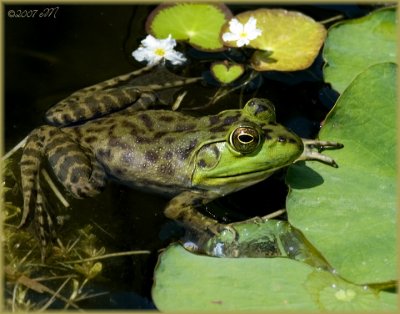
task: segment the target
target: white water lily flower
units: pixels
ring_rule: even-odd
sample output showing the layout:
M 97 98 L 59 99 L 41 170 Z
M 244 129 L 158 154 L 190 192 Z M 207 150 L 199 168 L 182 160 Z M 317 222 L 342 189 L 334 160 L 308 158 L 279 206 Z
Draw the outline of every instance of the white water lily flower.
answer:
M 249 44 L 251 40 L 253 40 L 262 34 L 262 30 L 257 28 L 256 27 L 257 20 L 253 17 L 250 17 L 246 24 L 242 24 L 234 17 L 229 23 L 229 32 L 224 33 L 222 36 L 223 41 L 236 41 L 236 46 L 241 47 Z
M 173 49 L 176 45 L 176 41 L 170 35 L 165 39 L 157 39 L 151 35 L 148 35 L 145 39 L 141 41 L 141 45 L 139 48 L 132 52 L 132 56 L 139 62 L 144 61 L 148 62 L 148 66 L 152 66 L 157 64 L 162 61 L 166 60 L 170 61 L 173 65 L 178 65 L 184 63 L 186 59 L 183 54 Z

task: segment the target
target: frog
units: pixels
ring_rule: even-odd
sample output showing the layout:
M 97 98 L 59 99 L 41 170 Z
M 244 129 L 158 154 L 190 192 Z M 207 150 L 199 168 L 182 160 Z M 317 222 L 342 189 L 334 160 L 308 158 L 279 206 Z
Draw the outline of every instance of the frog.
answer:
M 334 161 L 328 157 L 304 148 L 313 145 L 340 147 L 339 143 L 310 141 L 306 145 L 300 137 L 276 121 L 275 108 L 269 100 L 262 98 L 250 98 L 243 108 L 225 110 L 215 114 L 197 117 L 178 111 L 151 108 L 158 101 L 154 90 L 181 86 L 195 82 L 200 78 L 187 78 L 161 85 L 136 86 L 129 84 L 121 84 L 139 72 L 135 72 L 111 79 L 77 91 L 51 108 L 46 113 L 47 124 L 34 129 L 27 138 L 20 162 L 23 202 L 22 218 L 19 227 L 24 228 L 34 220 L 44 257 L 50 238 L 55 237 L 53 216 L 48 208 L 41 181 L 40 172 L 46 159 L 59 183 L 75 198 L 94 197 L 101 192 L 109 179 L 140 190 L 171 196 L 164 210 L 165 216 L 199 232 L 217 234 L 227 229 L 234 233 L 231 226 L 201 213 L 198 209 L 214 200 L 243 189 L 266 179 L 278 170 L 308 156 L 335 165 Z

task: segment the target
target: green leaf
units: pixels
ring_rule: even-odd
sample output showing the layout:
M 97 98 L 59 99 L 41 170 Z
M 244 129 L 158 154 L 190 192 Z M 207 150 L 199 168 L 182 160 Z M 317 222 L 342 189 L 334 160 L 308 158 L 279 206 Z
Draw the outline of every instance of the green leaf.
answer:
M 327 118 L 324 126 L 320 133 L 320 139 L 339 141 L 345 145 L 343 149 L 328 152 L 339 165 L 338 169 L 315 162 L 309 162 L 305 165 L 297 164 L 290 167 L 288 174 L 288 181 L 292 189 L 287 201 L 288 218 L 291 224 L 302 231 L 305 236 L 322 254 L 341 276 L 353 282 L 361 284 L 386 282 L 397 279 L 396 264 L 396 89 L 396 65 L 392 63 L 383 63 L 372 66 L 358 76 L 344 92 Z
M 196 255 L 186 251 L 181 247 L 176 245 L 168 248 L 161 256 L 155 272 L 155 282 L 152 292 L 153 299 L 158 309 L 162 311 L 169 311 L 186 310 L 195 311 L 238 310 L 242 311 L 253 310 L 266 310 L 289 309 L 308 310 L 317 309 L 309 294 L 302 286 L 313 269 L 307 265 L 289 259 L 277 258 L 270 259 L 256 258 L 216 258 Z
M 381 292 L 380 294 L 368 287 L 358 286 L 345 281 L 329 272 L 323 271 L 316 271 L 311 273 L 305 285 L 305 287 L 313 298 L 315 303 L 319 305 L 320 310 L 324 310 L 333 311 L 331 310 L 347 311 L 351 310 L 356 311 L 370 311 L 395 310 L 397 307 L 397 295 L 393 293 Z
M 246 11 L 235 16 L 242 24 L 246 23 L 252 15 L 257 21 L 256 27 L 262 30 L 262 34 L 258 37 L 250 42 L 249 46 L 259 50 L 254 53 L 251 59 L 251 64 L 254 69 L 258 71 L 267 71 L 271 70 L 286 71 L 293 71 L 305 69 L 311 65 L 318 54 L 326 36 L 326 31 L 323 25 L 316 22 L 311 18 L 298 12 L 279 9 L 260 9 L 252 11 Z M 221 34 L 229 31 L 228 22 L 223 28 Z M 226 46 L 236 47 L 236 42 L 226 42 Z
M 345 89 L 357 75 L 373 64 L 385 62 L 396 62 L 396 47 L 397 43 L 396 28 L 396 12 L 395 8 L 390 8 L 376 11 L 371 14 L 361 18 L 338 23 L 332 26 L 329 30 L 327 39 L 324 47 L 323 54 L 326 64 L 324 70 L 325 80 L 330 83 L 335 90 L 342 93 Z
M 186 41 L 194 47 L 200 50 L 209 51 L 219 51 L 225 49 L 219 36 L 222 25 L 233 15 L 225 5 L 221 4 L 191 3 L 177 3 L 175 4 L 161 4 L 148 16 L 146 23 L 146 28 L 147 32 L 158 38 L 166 38 L 170 33 L 174 39 Z
M 230 83 L 234 81 L 242 75 L 244 71 L 244 69 L 243 65 L 237 64 L 229 64 L 225 62 L 215 62 L 210 66 L 211 72 L 216 79 L 220 82 L 224 84 L 226 84 Z
M 372 289 L 368 289 L 348 283 L 328 272 L 322 271 L 316 271 L 308 265 L 292 260 L 284 258 L 216 258 L 196 255 L 184 250 L 180 245 L 172 245 L 161 254 L 156 268 L 152 296 L 157 308 L 162 311 L 248 311 L 255 310 L 262 311 L 287 310 L 364 309 L 374 310 L 385 309 L 395 310 L 396 295 L 384 292 L 378 293 Z

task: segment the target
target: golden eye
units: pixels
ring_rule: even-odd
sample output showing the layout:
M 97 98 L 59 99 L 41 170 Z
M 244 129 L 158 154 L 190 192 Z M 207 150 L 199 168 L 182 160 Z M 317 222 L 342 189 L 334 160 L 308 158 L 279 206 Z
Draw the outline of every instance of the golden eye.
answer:
M 260 140 L 260 136 L 258 130 L 252 127 L 246 126 L 241 126 L 235 129 L 234 129 L 229 138 L 230 145 L 237 151 L 243 154 L 247 154 L 251 153 L 259 146 Z

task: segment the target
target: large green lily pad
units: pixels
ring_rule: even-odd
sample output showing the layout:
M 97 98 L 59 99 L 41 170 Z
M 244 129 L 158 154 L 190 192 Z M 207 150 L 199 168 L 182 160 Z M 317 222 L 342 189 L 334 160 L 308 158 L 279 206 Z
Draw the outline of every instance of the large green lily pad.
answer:
M 324 76 L 326 81 L 332 84 L 333 88 L 342 94 L 345 89 L 357 75 L 368 67 L 374 64 L 384 62 L 396 62 L 396 45 L 397 41 L 396 30 L 396 12 L 395 8 L 389 8 L 376 11 L 364 17 L 357 19 L 344 21 L 336 24 L 330 28 L 327 39 L 324 46 L 323 54 L 324 58 L 327 63 L 324 69 Z
M 291 165 L 288 174 L 288 181 L 292 189 L 287 201 L 288 218 L 291 224 L 301 230 L 309 241 L 316 247 L 341 276 L 352 282 L 361 284 L 388 282 L 397 278 L 396 255 L 396 90 L 396 65 L 392 63 L 383 63 L 372 66 L 358 76 L 344 92 L 327 118 L 324 126 L 320 133 L 320 138 L 324 140 L 334 140 L 345 144 L 343 149 L 328 152 L 340 164 L 338 169 L 314 162 Z
M 175 3 L 173 4 L 161 4 L 148 16 L 146 23 L 146 31 L 154 36 L 158 38 L 166 38 L 170 33 L 174 39 L 186 41 L 197 49 L 207 51 L 219 51 L 225 49 L 222 42 L 219 37 L 219 33 L 221 28 L 232 15 L 231 11 L 224 4 L 200 3 Z
M 161 255 L 155 271 L 155 281 L 152 292 L 153 299 L 158 309 L 162 311 L 245 311 L 256 310 L 260 311 L 293 310 L 341 310 L 345 309 L 364 310 L 394 310 L 396 306 L 396 295 L 384 292 L 378 293 L 372 289 L 368 289 L 348 283 L 326 271 L 317 271 L 308 265 L 287 258 L 216 258 L 196 255 L 188 252 L 178 245 L 169 246 Z
M 292 71 L 306 69 L 311 65 L 318 54 L 326 36 L 326 31 L 323 25 L 314 21 L 313 19 L 299 12 L 283 10 L 284 9 L 260 9 L 252 11 L 247 11 L 234 16 L 243 24 L 247 23 L 250 17 L 255 17 L 257 28 L 262 29 L 262 34 L 258 37 L 250 42 L 249 46 L 259 50 L 254 53 L 251 59 L 251 64 L 254 69 L 258 71 L 278 70 L 279 71 Z M 221 34 L 230 30 L 228 22 L 222 29 Z M 236 47 L 236 42 L 226 42 L 226 46 Z

